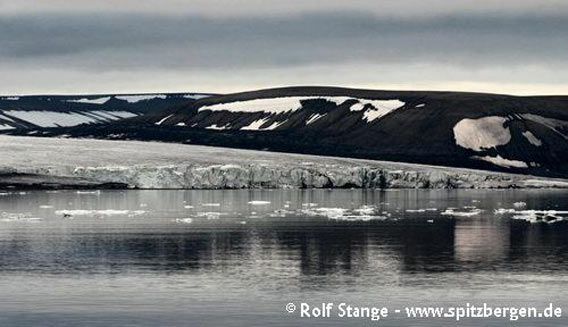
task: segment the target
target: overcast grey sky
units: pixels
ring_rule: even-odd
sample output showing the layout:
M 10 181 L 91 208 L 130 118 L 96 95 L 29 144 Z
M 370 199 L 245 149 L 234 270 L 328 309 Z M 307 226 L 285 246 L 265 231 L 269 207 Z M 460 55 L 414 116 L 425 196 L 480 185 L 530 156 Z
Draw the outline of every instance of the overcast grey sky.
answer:
M 354 87 L 399 89 L 463 90 L 521 94 L 568 94 L 568 1 L 524 0 L 509 1 L 409 0 L 386 1 L 358 0 L 345 1 L 203 0 L 181 1 L 177 0 L 63 1 L 0 0 L 0 90 L 0 94 L 140 92 L 190 91 L 201 92 L 228 92 L 287 85 L 334 85 Z

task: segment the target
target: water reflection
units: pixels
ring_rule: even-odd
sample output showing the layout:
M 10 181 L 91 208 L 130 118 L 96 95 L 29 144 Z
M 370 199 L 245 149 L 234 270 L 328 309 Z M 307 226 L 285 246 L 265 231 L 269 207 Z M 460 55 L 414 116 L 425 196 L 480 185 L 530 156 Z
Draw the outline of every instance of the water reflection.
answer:
M 542 207 L 566 203 L 566 195 L 561 192 L 530 191 L 511 193 L 492 191 L 461 192 L 421 191 L 376 192 L 354 191 L 254 191 L 145 192 L 130 191 L 95 194 L 78 194 L 74 192 L 13 194 L 0 197 L 0 211 L 25 214 L 44 219 L 39 222 L 3 222 L 0 232 L 0 273 L 83 274 L 116 274 L 137 271 L 164 273 L 222 274 L 237 273 L 256 278 L 296 279 L 302 277 L 373 276 L 384 283 L 400 283 L 400 275 L 469 271 L 561 271 L 568 268 L 566 225 L 535 225 L 494 217 L 493 209 L 521 200 L 529 200 L 532 205 Z M 276 218 L 267 214 L 282 208 L 300 208 L 308 202 L 320 206 L 353 208 L 373 204 L 392 215 L 385 221 L 351 222 L 333 221 L 329 219 L 297 216 Z M 148 213 L 141 217 L 80 217 L 66 221 L 54 213 L 58 209 L 143 209 Z M 224 214 L 223 219 L 197 221 L 191 224 L 175 224 L 174 218 L 195 215 L 197 211 L 213 210 L 199 205 L 219 203 L 218 211 Z M 438 213 L 445 208 L 471 205 L 472 201 L 485 211 L 477 217 L 443 217 Z M 405 209 L 437 207 L 437 212 L 409 213 Z M 271 205 L 257 206 L 249 204 L 252 199 L 269 201 Z

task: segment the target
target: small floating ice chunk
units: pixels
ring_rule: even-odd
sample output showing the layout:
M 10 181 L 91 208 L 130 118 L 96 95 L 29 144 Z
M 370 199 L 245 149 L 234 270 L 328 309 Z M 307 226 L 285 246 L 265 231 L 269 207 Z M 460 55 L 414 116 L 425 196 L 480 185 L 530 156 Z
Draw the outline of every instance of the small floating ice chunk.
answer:
M 49 209 L 54 207 L 51 205 L 40 205 L 39 208 L 44 209 Z
M 386 216 L 372 215 L 343 215 L 345 216 L 333 217 L 328 217 L 331 219 L 341 221 L 357 221 L 366 222 L 374 220 L 386 220 L 387 218 Z
M 220 203 L 202 203 L 201 206 L 212 207 L 219 207 L 220 205 Z
M 423 213 L 429 211 L 436 211 L 439 209 L 435 208 L 422 208 L 420 209 L 407 209 L 404 211 L 411 213 Z
M 248 204 L 253 205 L 267 205 L 272 203 L 269 201 L 253 200 L 254 201 L 249 201 Z
M 341 208 L 327 208 L 323 207 L 321 208 L 311 209 L 307 209 L 301 210 L 301 214 L 302 213 L 309 216 L 321 216 L 333 219 L 338 218 L 344 216 L 347 211 L 347 209 Z
M 478 215 L 483 211 L 479 209 L 475 209 L 470 211 L 456 211 L 453 209 L 447 209 L 439 214 L 447 216 L 466 217 L 470 217 Z
M 76 191 L 76 194 L 85 195 L 100 195 L 101 193 L 101 191 L 99 190 L 95 191 Z
M 2 212 L 0 215 L 0 221 L 3 222 L 38 222 L 43 220 L 42 218 L 32 217 L 26 214 L 22 213 L 16 213 Z
M 521 201 L 513 203 L 513 206 L 516 208 L 523 208 L 527 206 L 526 202 L 524 202 Z
M 191 205 L 184 205 L 184 208 L 187 209 L 192 209 L 195 207 Z
M 194 221 L 193 220 L 192 218 L 176 218 L 175 221 L 176 223 L 185 224 L 190 224 Z
M 302 203 L 301 205 L 304 207 L 315 207 L 319 205 L 316 203 Z
M 524 220 L 531 223 L 554 223 L 567 220 L 568 211 L 546 210 L 527 210 L 505 209 L 501 208 L 495 210 L 494 213 L 498 215 L 512 214 L 512 219 L 520 220 Z
M 213 220 L 218 219 L 220 218 L 221 214 L 220 212 L 201 212 L 197 214 L 197 217 L 203 217 L 209 220 Z
M 359 214 L 362 215 L 370 215 L 374 213 L 375 211 L 375 207 L 367 205 L 365 205 L 361 207 L 361 208 L 353 210 L 354 212 Z
M 124 210 L 108 209 L 106 210 L 55 210 L 55 214 L 59 215 L 68 216 L 109 216 L 120 215 L 135 216 L 142 215 L 147 212 L 143 210 Z

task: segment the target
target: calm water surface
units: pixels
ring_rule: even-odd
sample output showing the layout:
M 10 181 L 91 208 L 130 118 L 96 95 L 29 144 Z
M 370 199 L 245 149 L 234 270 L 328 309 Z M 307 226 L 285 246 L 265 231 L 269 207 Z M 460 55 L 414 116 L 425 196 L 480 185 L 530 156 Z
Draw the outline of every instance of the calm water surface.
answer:
M 197 191 L 9 192 L 0 194 L 0 326 L 266 326 L 311 325 L 456 326 L 453 320 L 409 320 L 397 315 L 377 323 L 364 319 L 302 319 L 283 310 L 287 303 L 349 302 L 356 305 L 397 307 L 427 305 L 461 305 L 487 302 L 494 305 L 525 305 L 545 307 L 550 301 L 564 309 L 563 316 L 568 316 L 568 223 L 532 223 L 512 218 L 513 214 L 495 214 L 494 209 L 537 210 L 568 210 L 568 192 L 534 190 L 512 191 L 447 191 L 275 190 L 243 191 Z M 567 326 L 568 318 L 547 320 L 521 320 L 513 324 L 505 320 L 464 320 L 459 326 Z

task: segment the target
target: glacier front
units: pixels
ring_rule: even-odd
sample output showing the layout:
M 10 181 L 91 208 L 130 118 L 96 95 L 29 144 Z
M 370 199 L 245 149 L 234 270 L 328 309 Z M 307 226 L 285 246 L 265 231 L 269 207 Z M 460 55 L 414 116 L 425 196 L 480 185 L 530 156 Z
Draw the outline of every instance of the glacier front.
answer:
M 487 188 L 568 187 L 568 181 L 563 180 L 476 170 L 379 161 L 258 151 L 192 145 L 151 142 L 0 136 L 0 188 L 107 188 L 170 189 L 229 189 L 252 188 L 406 188 Z

